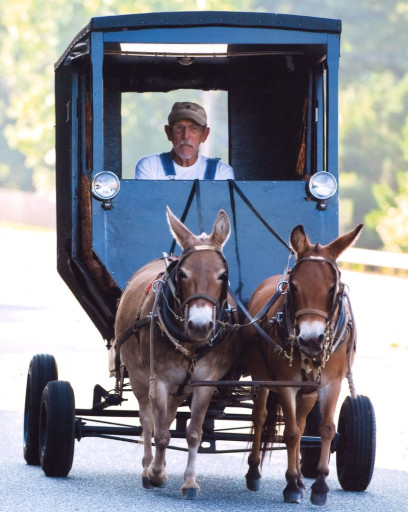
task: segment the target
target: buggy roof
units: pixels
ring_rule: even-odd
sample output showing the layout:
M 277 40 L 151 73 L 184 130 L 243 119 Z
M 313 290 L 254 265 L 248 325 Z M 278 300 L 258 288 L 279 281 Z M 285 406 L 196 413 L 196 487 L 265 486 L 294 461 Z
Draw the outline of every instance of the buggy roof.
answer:
M 120 15 L 92 18 L 89 23 L 76 36 L 71 42 L 55 65 L 55 70 L 61 65 L 67 55 L 77 43 L 86 38 L 90 32 L 126 31 L 131 30 L 161 28 L 220 26 L 231 27 L 276 29 L 285 30 L 293 30 L 307 32 L 319 32 L 341 34 L 341 20 L 306 16 L 270 13 L 238 12 L 210 11 L 193 11 L 191 12 L 173 12 L 133 14 Z

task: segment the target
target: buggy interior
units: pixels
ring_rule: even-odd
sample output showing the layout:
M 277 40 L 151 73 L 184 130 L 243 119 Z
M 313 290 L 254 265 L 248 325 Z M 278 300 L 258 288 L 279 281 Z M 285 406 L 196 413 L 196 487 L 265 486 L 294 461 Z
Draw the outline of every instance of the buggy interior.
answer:
M 211 152 L 217 152 L 206 156 L 220 156 L 232 166 L 237 180 L 304 180 L 318 165 L 317 140 L 316 108 L 324 112 L 324 102 L 325 48 L 321 45 L 242 45 L 164 45 L 105 43 L 103 72 L 104 78 L 104 128 L 105 167 L 123 178 L 133 179 L 135 162 L 145 154 L 167 150 L 163 127 L 167 122 L 167 115 L 174 101 L 191 101 L 191 97 L 210 109 L 209 116 Z M 162 136 L 160 147 L 146 147 L 150 140 L 157 141 L 157 132 Z M 155 118 L 155 111 L 162 106 L 161 116 Z

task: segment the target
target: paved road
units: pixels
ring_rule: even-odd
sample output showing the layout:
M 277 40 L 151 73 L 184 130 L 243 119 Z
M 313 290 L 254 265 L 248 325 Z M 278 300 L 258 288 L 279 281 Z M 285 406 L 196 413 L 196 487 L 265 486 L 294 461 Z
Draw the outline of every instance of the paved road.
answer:
M 242 455 L 200 455 L 198 467 L 202 489 L 198 500 L 192 503 L 180 500 L 180 489 L 185 461 L 185 454 L 172 451 L 168 457 L 169 485 L 163 490 L 144 491 L 139 483 L 141 447 L 137 445 L 92 439 L 76 442 L 74 464 L 69 478 L 53 479 L 45 477 L 40 468 L 26 466 L 22 454 L 22 418 L 27 368 L 33 353 L 51 352 L 57 357 L 60 378 L 71 382 L 75 392 L 77 407 L 90 407 L 93 384 L 112 385 L 107 375 L 107 356 L 101 337 L 55 272 L 55 242 L 53 233 L 28 233 L 0 230 L 0 245 L 10 249 L 0 254 L 1 268 L 5 269 L 0 290 L 0 479 L 0 512 L 29 511 L 146 511 L 171 510 L 220 511 L 282 511 L 294 508 L 283 504 L 281 493 L 284 485 L 285 453 L 274 452 L 271 464 L 265 465 L 263 489 L 258 493 L 252 493 L 245 488 L 246 463 Z M 404 324 L 395 320 L 404 317 L 408 282 L 400 279 L 344 272 L 344 281 L 350 285 L 353 304 L 359 328 L 359 352 L 354 374 L 358 393 L 370 396 L 376 411 L 378 432 L 376 469 L 370 486 L 365 493 L 344 493 L 337 481 L 334 455 L 331 465 L 329 504 L 323 509 L 330 511 L 375 511 L 404 512 L 408 510 L 408 415 L 405 398 L 408 345 Z M 307 497 L 301 506 L 302 510 L 314 510 Z

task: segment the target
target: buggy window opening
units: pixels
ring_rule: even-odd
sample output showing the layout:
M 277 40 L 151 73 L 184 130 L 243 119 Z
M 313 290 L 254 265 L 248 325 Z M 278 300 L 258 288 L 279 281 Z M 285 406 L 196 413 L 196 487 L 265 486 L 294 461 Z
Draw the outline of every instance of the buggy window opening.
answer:
M 182 90 L 211 91 L 222 90 L 227 94 L 228 114 L 224 131 L 228 132 L 227 154 L 203 153 L 210 157 L 219 156 L 236 170 L 235 179 L 261 181 L 304 180 L 319 170 L 327 170 L 326 159 L 326 112 L 323 103 L 319 104 L 320 119 L 313 119 L 304 109 L 317 107 L 318 101 L 310 96 L 309 72 L 327 59 L 325 45 L 311 45 L 239 44 L 121 43 L 104 42 L 105 69 L 115 72 L 118 68 L 123 74 L 121 96 L 125 93 L 160 93 L 167 94 Z M 244 119 L 236 110 L 240 101 L 235 91 L 237 79 L 235 75 L 228 80 L 224 77 L 247 64 L 255 66 L 258 58 L 262 75 L 259 80 L 266 83 L 260 94 L 265 96 L 269 118 L 267 124 L 263 118 L 255 127 L 255 119 L 249 122 L 248 132 L 259 132 L 251 136 L 255 142 L 253 153 L 260 155 L 267 148 L 269 168 L 262 162 L 252 162 L 251 156 L 242 153 L 244 135 L 237 135 L 235 127 Z M 118 173 L 126 179 L 132 179 L 133 170 L 129 163 L 124 163 Z M 177 69 L 190 68 L 195 70 L 195 76 L 181 71 L 180 87 L 176 86 Z M 254 116 L 263 116 L 264 104 L 253 106 Z M 146 154 L 161 152 L 167 149 L 164 142 Z M 282 80 L 281 91 L 276 85 L 280 80 L 281 70 L 286 70 Z M 166 123 L 167 114 L 163 111 L 163 118 L 159 132 Z M 261 132 L 272 126 L 270 138 Z M 293 87 L 300 75 L 303 86 Z M 169 76 L 160 68 L 161 62 L 170 72 Z M 210 118 L 209 125 L 213 132 L 216 125 Z M 128 143 L 122 140 L 122 153 Z M 279 136 L 278 124 L 285 133 Z M 314 80 L 326 80 L 327 76 L 319 77 Z M 135 78 L 129 78 L 128 70 Z M 321 100 L 326 100 L 324 91 Z M 146 129 L 139 125 L 139 131 Z M 153 76 L 147 71 L 153 70 Z M 324 90 L 327 84 L 321 84 Z M 287 148 L 279 149 L 283 144 Z

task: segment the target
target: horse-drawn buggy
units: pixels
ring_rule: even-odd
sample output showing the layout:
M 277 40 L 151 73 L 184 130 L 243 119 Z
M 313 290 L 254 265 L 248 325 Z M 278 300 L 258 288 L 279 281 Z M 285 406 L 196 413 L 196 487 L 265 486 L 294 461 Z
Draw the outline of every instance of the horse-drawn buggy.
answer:
M 362 226 L 338 238 L 337 142 L 339 49 L 341 24 L 338 20 L 272 14 L 221 12 L 175 12 L 93 18 L 71 43 L 56 64 L 57 260 L 59 273 L 100 332 L 107 345 L 112 391 L 95 384 L 92 407 L 76 410 L 73 390 L 68 382 L 59 380 L 54 356 L 47 354 L 34 355 L 28 371 L 24 428 L 24 455 L 28 464 L 40 464 L 47 476 L 67 476 L 72 466 L 75 441 L 91 436 L 144 442 L 142 486 L 155 488 L 165 483 L 165 453 L 172 439 L 187 439 L 188 460 L 182 489 L 184 498 L 195 499 L 198 488 L 195 470 L 197 452 L 216 453 L 227 449 L 249 450 L 247 485 L 252 491 L 259 488 L 261 461 L 271 442 L 286 444 L 288 455 L 287 486 L 284 491 L 285 502 L 299 502 L 304 492 L 302 476 L 315 478 L 312 488 L 312 503 L 324 504 L 328 490 L 326 482 L 330 452 L 336 452 L 338 479 L 345 490 L 365 490 L 371 480 L 375 454 L 375 417 L 369 398 L 356 395 L 351 370 L 356 348 L 356 334 L 351 305 L 335 259 L 357 238 Z M 149 150 L 173 103 L 196 109 L 196 99 L 204 106 L 213 129 L 209 151 L 221 151 L 233 170 L 235 179 L 179 179 L 173 173 L 163 179 L 135 179 L 135 161 Z M 351 394 L 342 404 L 337 429 L 333 420 L 343 377 L 348 377 Z M 138 409 L 124 407 L 124 394 L 130 390 L 137 396 Z M 192 130 L 207 130 L 206 123 L 192 123 Z M 113 422 L 113 418 L 131 418 L 131 425 Z M 168 139 L 176 129 L 169 116 Z M 188 146 L 187 126 L 179 125 Z

